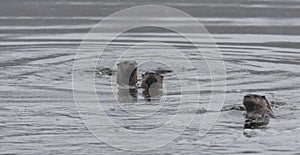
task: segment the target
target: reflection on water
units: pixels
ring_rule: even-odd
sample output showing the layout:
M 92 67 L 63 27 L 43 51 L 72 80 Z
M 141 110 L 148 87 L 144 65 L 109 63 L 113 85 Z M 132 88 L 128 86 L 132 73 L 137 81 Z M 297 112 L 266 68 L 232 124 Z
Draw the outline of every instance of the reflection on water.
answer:
M 137 91 L 138 93 L 137 89 L 118 89 L 118 102 L 121 103 L 133 103 L 137 101 Z
M 91 0 L 80 2 L 75 0 L 63 1 L 41 1 L 25 0 L 21 2 L 3 0 L 0 6 L 0 104 L 0 139 L 1 145 L 0 152 L 6 154 L 61 154 L 130 153 L 118 150 L 98 141 L 81 122 L 74 103 L 72 91 L 72 66 L 77 49 L 85 35 L 99 20 L 119 10 L 132 6 L 147 4 L 151 2 L 111 1 L 95 1 Z M 222 112 L 213 129 L 203 137 L 199 137 L 199 127 L 206 112 L 197 113 L 194 120 L 184 133 L 167 145 L 156 150 L 144 152 L 150 154 L 162 153 L 183 154 L 205 154 L 228 153 L 232 154 L 251 153 L 299 153 L 300 145 L 298 138 L 300 134 L 299 121 L 300 114 L 299 101 L 300 76 L 299 65 L 300 59 L 299 44 L 300 36 L 299 1 L 295 0 L 235 1 L 225 1 L 214 0 L 202 2 L 188 1 L 177 1 L 155 2 L 151 3 L 174 7 L 190 14 L 204 24 L 215 40 L 223 56 L 226 68 L 227 80 L 226 105 L 241 103 L 242 98 L 245 94 L 252 93 L 264 94 L 271 100 L 287 102 L 288 104 L 272 108 L 277 119 L 272 119 L 266 129 L 260 130 L 243 130 L 244 115 L 241 111 L 230 111 Z M 205 64 L 205 60 L 191 44 L 183 38 L 178 37 L 172 32 L 159 29 L 144 28 L 129 32 L 116 39 L 106 50 L 103 56 L 108 62 L 98 64 L 97 71 L 103 71 L 96 74 L 96 87 L 99 100 L 103 103 L 107 113 L 116 123 L 125 128 L 133 130 L 149 130 L 160 126 L 177 113 L 189 116 L 199 111 L 207 108 L 211 90 L 209 70 Z M 161 92 L 155 90 L 150 102 L 147 101 L 152 92 L 143 92 L 141 88 L 125 90 L 119 88 L 116 99 L 112 93 L 111 82 L 116 73 L 114 69 L 116 53 L 121 53 L 137 43 L 150 41 L 167 43 L 177 48 L 191 60 L 198 63 L 203 68 L 197 69 L 178 64 L 178 69 L 182 71 L 184 79 L 179 84 L 177 74 L 172 72 L 172 68 L 159 64 L 139 66 L 138 77 L 149 69 L 163 71 L 165 88 Z M 187 86 L 196 80 L 200 82 L 201 97 L 198 109 L 189 108 L 177 111 L 181 94 L 196 95 L 198 91 L 191 89 L 182 92 L 180 86 Z M 168 19 L 173 25 L 180 27 L 186 26 L 186 20 L 174 18 Z M 163 46 L 149 45 L 147 49 L 155 49 L 171 53 L 170 49 Z M 172 55 L 167 59 L 178 62 L 178 55 Z M 188 107 L 195 102 L 191 99 L 186 103 L 182 103 Z M 201 52 L 205 52 L 210 47 L 203 45 Z M 143 55 L 151 54 L 135 49 Z M 91 49 L 96 42 L 91 41 Z M 201 76 L 193 77 L 194 72 Z M 203 42 L 203 38 L 199 38 L 198 42 Z M 116 105 L 117 99 L 121 105 Z M 149 117 L 142 119 L 141 115 Z
M 162 98 L 163 93 L 164 92 L 159 89 L 155 89 L 155 88 L 153 89 L 147 89 L 143 90 L 142 95 L 143 93 L 143 97 L 146 98 L 144 99 L 150 102 L 151 101 L 156 100 L 160 100 L 161 96 Z

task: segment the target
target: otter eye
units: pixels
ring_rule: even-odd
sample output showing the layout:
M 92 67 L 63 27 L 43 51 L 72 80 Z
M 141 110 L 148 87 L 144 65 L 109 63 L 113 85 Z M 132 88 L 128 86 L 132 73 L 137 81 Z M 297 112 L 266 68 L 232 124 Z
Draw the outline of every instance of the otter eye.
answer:
M 245 98 L 250 98 L 250 95 L 246 95 L 246 96 L 243 97 Z
M 142 74 L 142 77 L 144 77 L 144 74 Z
M 159 76 L 163 79 L 165 77 L 161 75 Z
M 261 98 L 265 98 L 265 96 L 261 96 Z

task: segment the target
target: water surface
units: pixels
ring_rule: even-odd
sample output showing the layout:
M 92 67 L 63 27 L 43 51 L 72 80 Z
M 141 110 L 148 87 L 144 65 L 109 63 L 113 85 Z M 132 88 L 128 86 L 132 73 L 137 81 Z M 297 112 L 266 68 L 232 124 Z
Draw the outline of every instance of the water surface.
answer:
M 72 0 L 66 1 L 0 0 L 0 125 L 0 154 L 116 154 L 120 153 L 129 154 L 140 154 L 136 152 L 123 151 L 112 147 L 98 140 L 83 124 L 76 109 L 72 92 L 72 68 L 76 52 L 86 33 L 103 18 L 115 12 L 129 7 L 148 4 L 164 5 L 176 8 L 189 13 L 205 26 L 215 40 L 223 56 L 226 69 L 227 87 L 225 105 L 240 104 L 243 96 L 249 93 L 265 94 L 269 100 L 287 102 L 287 104 L 273 109 L 277 119 L 272 119 L 267 128 L 262 130 L 243 130 L 244 117 L 243 112 L 237 111 L 222 112 L 213 128 L 204 136 L 199 136 L 199 127 L 206 112 L 210 91 L 210 82 L 209 71 L 204 60 L 190 43 L 167 30 L 148 28 L 137 29 L 126 33 L 115 40 L 106 50 L 102 58 L 108 59 L 105 63 L 99 62 L 96 69 L 98 73 L 104 68 L 115 68 L 116 53 L 122 53 L 131 46 L 146 41 L 163 42 L 175 46 L 188 56 L 191 61 L 197 62 L 203 69 L 197 70 L 191 67 L 178 64 L 178 68 L 182 70 L 184 79 L 182 85 L 188 86 L 197 79 L 201 82 L 201 98 L 198 109 L 192 109 L 188 108 L 178 112 L 187 116 L 197 114 L 190 127 L 172 142 L 155 150 L 142 152 L 146 154 L 239 154 L 243 153 L 272 154 L 284 153 L 289 154 L 295 154 L 300 153 L 299 101 L 300 75 L 299 67 L 300 59 L 299 45 L 300 35 L 300 1 L 294 0 L 276 0 L 252 1 L 240 0 L 220 1 L 216 0 L 208 1 L 167 1 L 163 2 L 153 1 L 97 1 L 93 0 L 83 1 Z M 166 105 L 146 102 L 142 96 L 142 90 L 138 89 L 137 100 L 128 104 L 123 104 L 121 110 L 115 107 L 106 109 L 109 116 L 122 127 L 133 130 L 147 130 L 161 125 L 157 121 L 165 121 L 177 112 L 178 100 L 181 94 L 197 95 L 198 90 L 194 89 L 181 92 L 177 75 L 173 72 L 166 72 L 164 76 L 166 89 L 160 99 L 166 101 Z M 111 76 L 96 74 L 96 87 L 99 100 L 112 107 L 117 99 L 111 93 Z M 152 66 L 145 64 L 140 66 L 138 71 L 139 75 L 149 69 L 172 69 L 167 66 L 158 63 Z M 178 61 L 177 55 L 172 55 L 172 50 L 163 46 L 147 46 L 148 50 L 154 49 L 169 52 L 174 61 Z M 177 26 L 184 26 L 186 19 L 171 18 L 170 21 Z M 125 109 L 134 114 L 146 114 L 152 116 L 136 118 L 121 111 Z M 140 55 L 148 55 L 144 50 L 133 49 Z M 200 75 L 196 79 L 191 76 L 195 70 Z M 198 101 L 190 100 L 184 104 L 189 105 Z M 158 109 L 157 115 L 150 115 Z M 155 57 L 155 55 L 149 55 L 145 58 Z

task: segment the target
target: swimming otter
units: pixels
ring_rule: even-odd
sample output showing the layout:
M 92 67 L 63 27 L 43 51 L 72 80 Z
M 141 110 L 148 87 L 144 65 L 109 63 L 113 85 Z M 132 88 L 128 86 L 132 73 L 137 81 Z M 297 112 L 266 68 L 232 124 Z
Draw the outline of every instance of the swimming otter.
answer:
M 269 123 L 269 119 L 270 117 L 274 117 L 273 114 L 272 110 L 268 101 L 265 96 L 263 96 L 255 94 L 249 94 L 244 96 L 243 103 L 245 107 L 246 113 L 246 120 L 244 126 L 244 128 L 252 128 L 250 129 L 256 128 L 260 128 L 265 126 Z
M 163 79 L 164 77 L 160 74 L 156 72 L 150 71 L 143 74 L 142 75 L 142 80 L 141 87 L 145 89 L 149 89 L 152 85 L 153 88 L 159 89 L 163 87 Z
M 120 63 L 116 65 L 118 66 L 117 73 L 117 82 L 119 85 L 136 86 L 137 82 L 137 63 L 134 61 L 125 61 Z

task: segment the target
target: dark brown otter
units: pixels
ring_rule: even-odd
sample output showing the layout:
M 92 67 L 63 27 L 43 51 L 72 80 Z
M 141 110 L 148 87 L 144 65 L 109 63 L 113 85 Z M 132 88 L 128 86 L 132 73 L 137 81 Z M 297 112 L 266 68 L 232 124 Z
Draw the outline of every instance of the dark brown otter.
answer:
M 151 87 L 158 89 L 162 88 L 163 86 L 163 79 L 164 77 L 160 74 L 156 72 L 150 71 L 143 74 L 142 75 L 142 80 L 141 87 L 145 89 L 149 89 Z
M 137 63 L 134 61 L 125 61 L 120 63 L 116 65 L 118 66 L 117 73 L 117 82 L 119 85 L 136 86 L 137 82 Z
M 270 117 L 274 117 L 269 103 L 265 96 L 263 96 L 255 94 L 249 94 L 244 96 L 243 103 L 245 107 L 246 111 L 246 120 L 244 126 L 244 128 L 260 128 L 265 126 L 269 123 L 269 119 Z

